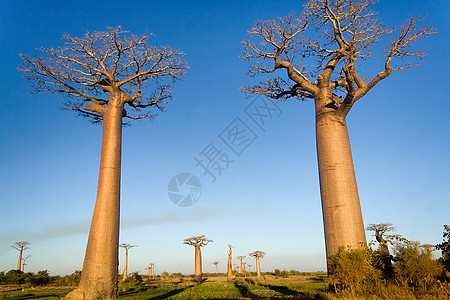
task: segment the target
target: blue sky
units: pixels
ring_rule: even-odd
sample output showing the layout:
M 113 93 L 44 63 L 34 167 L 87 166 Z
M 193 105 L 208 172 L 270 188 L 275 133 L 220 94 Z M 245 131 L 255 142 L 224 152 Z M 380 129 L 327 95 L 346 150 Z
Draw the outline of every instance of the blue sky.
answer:
M 121 229 L 120 241 L 138 245 L 130 251 L 129 270 L 143 272 L 150 262 L 155 263 L 157 271 L 193 273 L 194 248 L 182 244 L 184 238 L 204 234 L 214 241 L 203 249 L 203 270 L 214 271 L 213 261 L 220 261 L 218 270 L 225 271 L 228 244 L 234 244 L 234 257 L 260 249 L 268 254 L 261 262 L 262 271 L 281 269 L 307 271 L 325 270 L 325 254 L 314 133 L 314 110 L 312 102 L 288 101 L 277 106 L 280 110 L 261 130 L 244 112 L 251 102 L 237 89 L 257 81 L 246 75 L 248 63 L 239 58 L 243 50 L 240 43 L 256 20 L 266 20 L 302 10 L 303 1 L 177 1 L 58 1 L 1 1 L 0 5 L 0 89 L 0 146 L 0 271 L 16 268 L 18 252 L 10 247 L 16 241 L 28 240 L 32 246 L 24 255 L 31 255 L 26 271 L 49 270 L 51 274 L 66 274 L 81 269 L 96 192 L 102 127 L 94 125 L 70 112 L 59 110 L 63 98 L 59 95 L 44 93 L 33 95 L 31 89 L 16 68 L 20 62 L 19 53 L 38 55 L 36 48 L 62 46 L 62 33 L 79 36 L 88 31 L 100 31 L 120 25 L 129 32 L 138 35 L 152 32 L 154 45 L 169 45 L 185 52 L 190 69 L 184 80 L 175 86 L 174 99 L 166 111 L 152 121 L 140 121 L 123 130 Z M 422 66 L 393 74 L 357 103 L 348 116 L 349 131 L 365 224 L 391 221 L 397 228 L 397 232 L 409 239 L 434 244 L 442 241 L 443 224 L 449 224 L 450 193 L 447 187 L 450 177 L 450 123 L 447 104 L 449 98 L 447 84 L 450 4 L 446 1 L 382 1 L 374 7 L 387 26 L 399 26 L 409 15 L 418 16 L 428 15 L 424 25 L 434 25 L 439 32 L 417 44 L 428 53 Z M 203 188 L 201 198 L 195 205 L 185 208 L 176 207 L 168 198 L 167 187 L 172 177 L 183 172 L 192 173 L 200 179 Z M 197 167 L 194 160 L 212 142 L 235 160 L 214 183 Z M 257 137 L 239 157 L 221 142 L 219 135 L 237 117 L 251 127 Z M 377 59 L 363 70 L 367 77 L 381 71 L 382 62 Z M 122 271 L 124 253 L 120 251 L 120 267 Z

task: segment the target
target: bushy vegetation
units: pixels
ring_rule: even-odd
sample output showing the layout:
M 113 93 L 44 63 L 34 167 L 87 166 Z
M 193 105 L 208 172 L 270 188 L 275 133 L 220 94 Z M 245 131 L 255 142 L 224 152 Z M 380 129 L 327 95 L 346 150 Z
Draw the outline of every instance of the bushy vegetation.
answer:
M 21 271 L 17 270 L 11 270 L 5 273 L 6 271 L 0 272 L 0 285 L 21 285 L 25 287 L 31 287 L 51 285 L 60 286 L 74 286 L 78 285 L 81 273 L 80 271 L 76 271 L 70 275 L 67 275 L 63 277 L 59 276 L 50 276 L 48 271 L 46 270 L 39 271 L 36 273 L 29 272 L 25 273 Z
M 412 242 L 400 237 L 392 245 L 392 256 L 385 244 L 375 249 L 371 247 L 364 249 L 346 249 L 342 246 L 337 253 L 330 255 L 328 268 L 330 273 L 329 282 L 337 294 L 345 297 L 361 295 L 371 295 L 385 299 L 392 299 L 429 297 L 440 299 L 446 299 L 450 294 L 450 286 L 449 279 L 446 273 L 445 256 L 440 260 L 433 259 L 432 252 L 435 248 L 443 249 L 442 244 L 436 246 L 430 245 L 422 245 L 418 242 Z M 444 235 L 448 240 L 448 235 Z

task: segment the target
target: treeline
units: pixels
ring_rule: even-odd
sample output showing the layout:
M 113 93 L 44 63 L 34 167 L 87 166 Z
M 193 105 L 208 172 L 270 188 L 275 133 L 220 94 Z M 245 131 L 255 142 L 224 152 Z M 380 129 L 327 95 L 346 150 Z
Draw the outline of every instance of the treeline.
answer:
M 79 282 L 81 274 L 81 271 L 76 271 L 69 275 L 63 276 L 50 276 L 47 270 L 38 271 L 37 273 L 29 272 L 26 273 L 18 270 L 11 270 L 7 272 L 4 271 L 0 272 L 0 285 L 21 285 L 25 287 L 52 285 L 59 286 L 77 286 Z
M 445 224 L 444 229 L 444 243 L 437 245 L 423 245 L 418 242 L 410 241 L 398 235 L 395 236 L 395 240 L 390 240 L 391 247 L 389 251 L 386 241 L 378 243 L 378 247 L 373 243 L 366 249 L 349 250 L 341 247 L 337 253 L 330 255 L 328 262 L 330 286 L 334 288 L 336 293 L 346 296 L 373 295 L 385 299 L 401 299 L 428 296 L 439 299 L 447 299 L 450 295 L 450 269 L 449 244 L 450 228 Z M 437 249 L 442 251 L 442 257 L 434 260 L 432 252 Z

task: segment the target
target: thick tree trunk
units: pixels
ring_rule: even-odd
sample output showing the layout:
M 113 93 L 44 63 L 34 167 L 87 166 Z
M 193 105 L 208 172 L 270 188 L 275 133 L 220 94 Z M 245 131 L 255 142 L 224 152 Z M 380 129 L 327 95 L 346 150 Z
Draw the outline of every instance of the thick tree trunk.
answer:
M 21 265 L 23 250 L 23 246 L 19 251 L 19 258 L 17 268 L 18 271 L 22 270 L 21 269 Z
M 331 254 L 337 252 L 340 246 L 350 247 L 354 249 L 366 246 L 366 240 L 352 157 L 350 144 L 345 117 L 339 116 L 336 112 L 336 105 L 333 101 L 331 91 L 323 87 L 315 100 L 316 110 L 316 135 L 318 162 L 321 195 L 327 257 Z
M 128 256 L 128 251 L 126 248 L 126 252 L 124 266 L 124 271 L 122 281 L 125 281 L 127 278 L 127 272 Z
M 215 265 L 216 269 L 216 274 L 218 274 L 218 265 L 217 264 Z
M 202 280 L 202 265 L 201 250 L 199 246 L 195 246 L 195 279 L 197 282 L 201 282 Z
M 258 256 L 256 256 L 256 263 L 257 277 L 260 277 L 261 273 L 260 275 L 260 261 Z
M 101 156 L 98 185 L 97 195 L 82 272 L 79 287 L 75 290 L 67 295 L 64 299 L 117 299 L 118 254 L 119 240 L 120 190 L 121 158 L 121 146 L 122 124 L 123 105 L 112 105 L 111 102 L 103 114 L 103 130 Z

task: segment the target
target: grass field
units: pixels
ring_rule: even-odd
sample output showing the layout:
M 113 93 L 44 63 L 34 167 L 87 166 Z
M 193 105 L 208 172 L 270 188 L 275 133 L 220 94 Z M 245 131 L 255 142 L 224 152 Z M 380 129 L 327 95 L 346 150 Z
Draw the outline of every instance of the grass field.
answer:
M 300 275 L 286 278 L 271 276 L 242 278 L 237 278 L 231 282 L 227 282 L 226 277 L 207 277 L 201 284 L 197 284 L 189 278 L 177 278 L 148 280 L 139 285 L 119 285 L 119 298 L 122 299 L 320 299 L 322 295 L 326 292 L 327 286 L 320 276 L 308 276 Z M 18 289 L 11 291 L 4 291 L 0 293 L 0 299 L 58 299 L 69 292 L 71 288 L 46 287 L 38 289 Z

